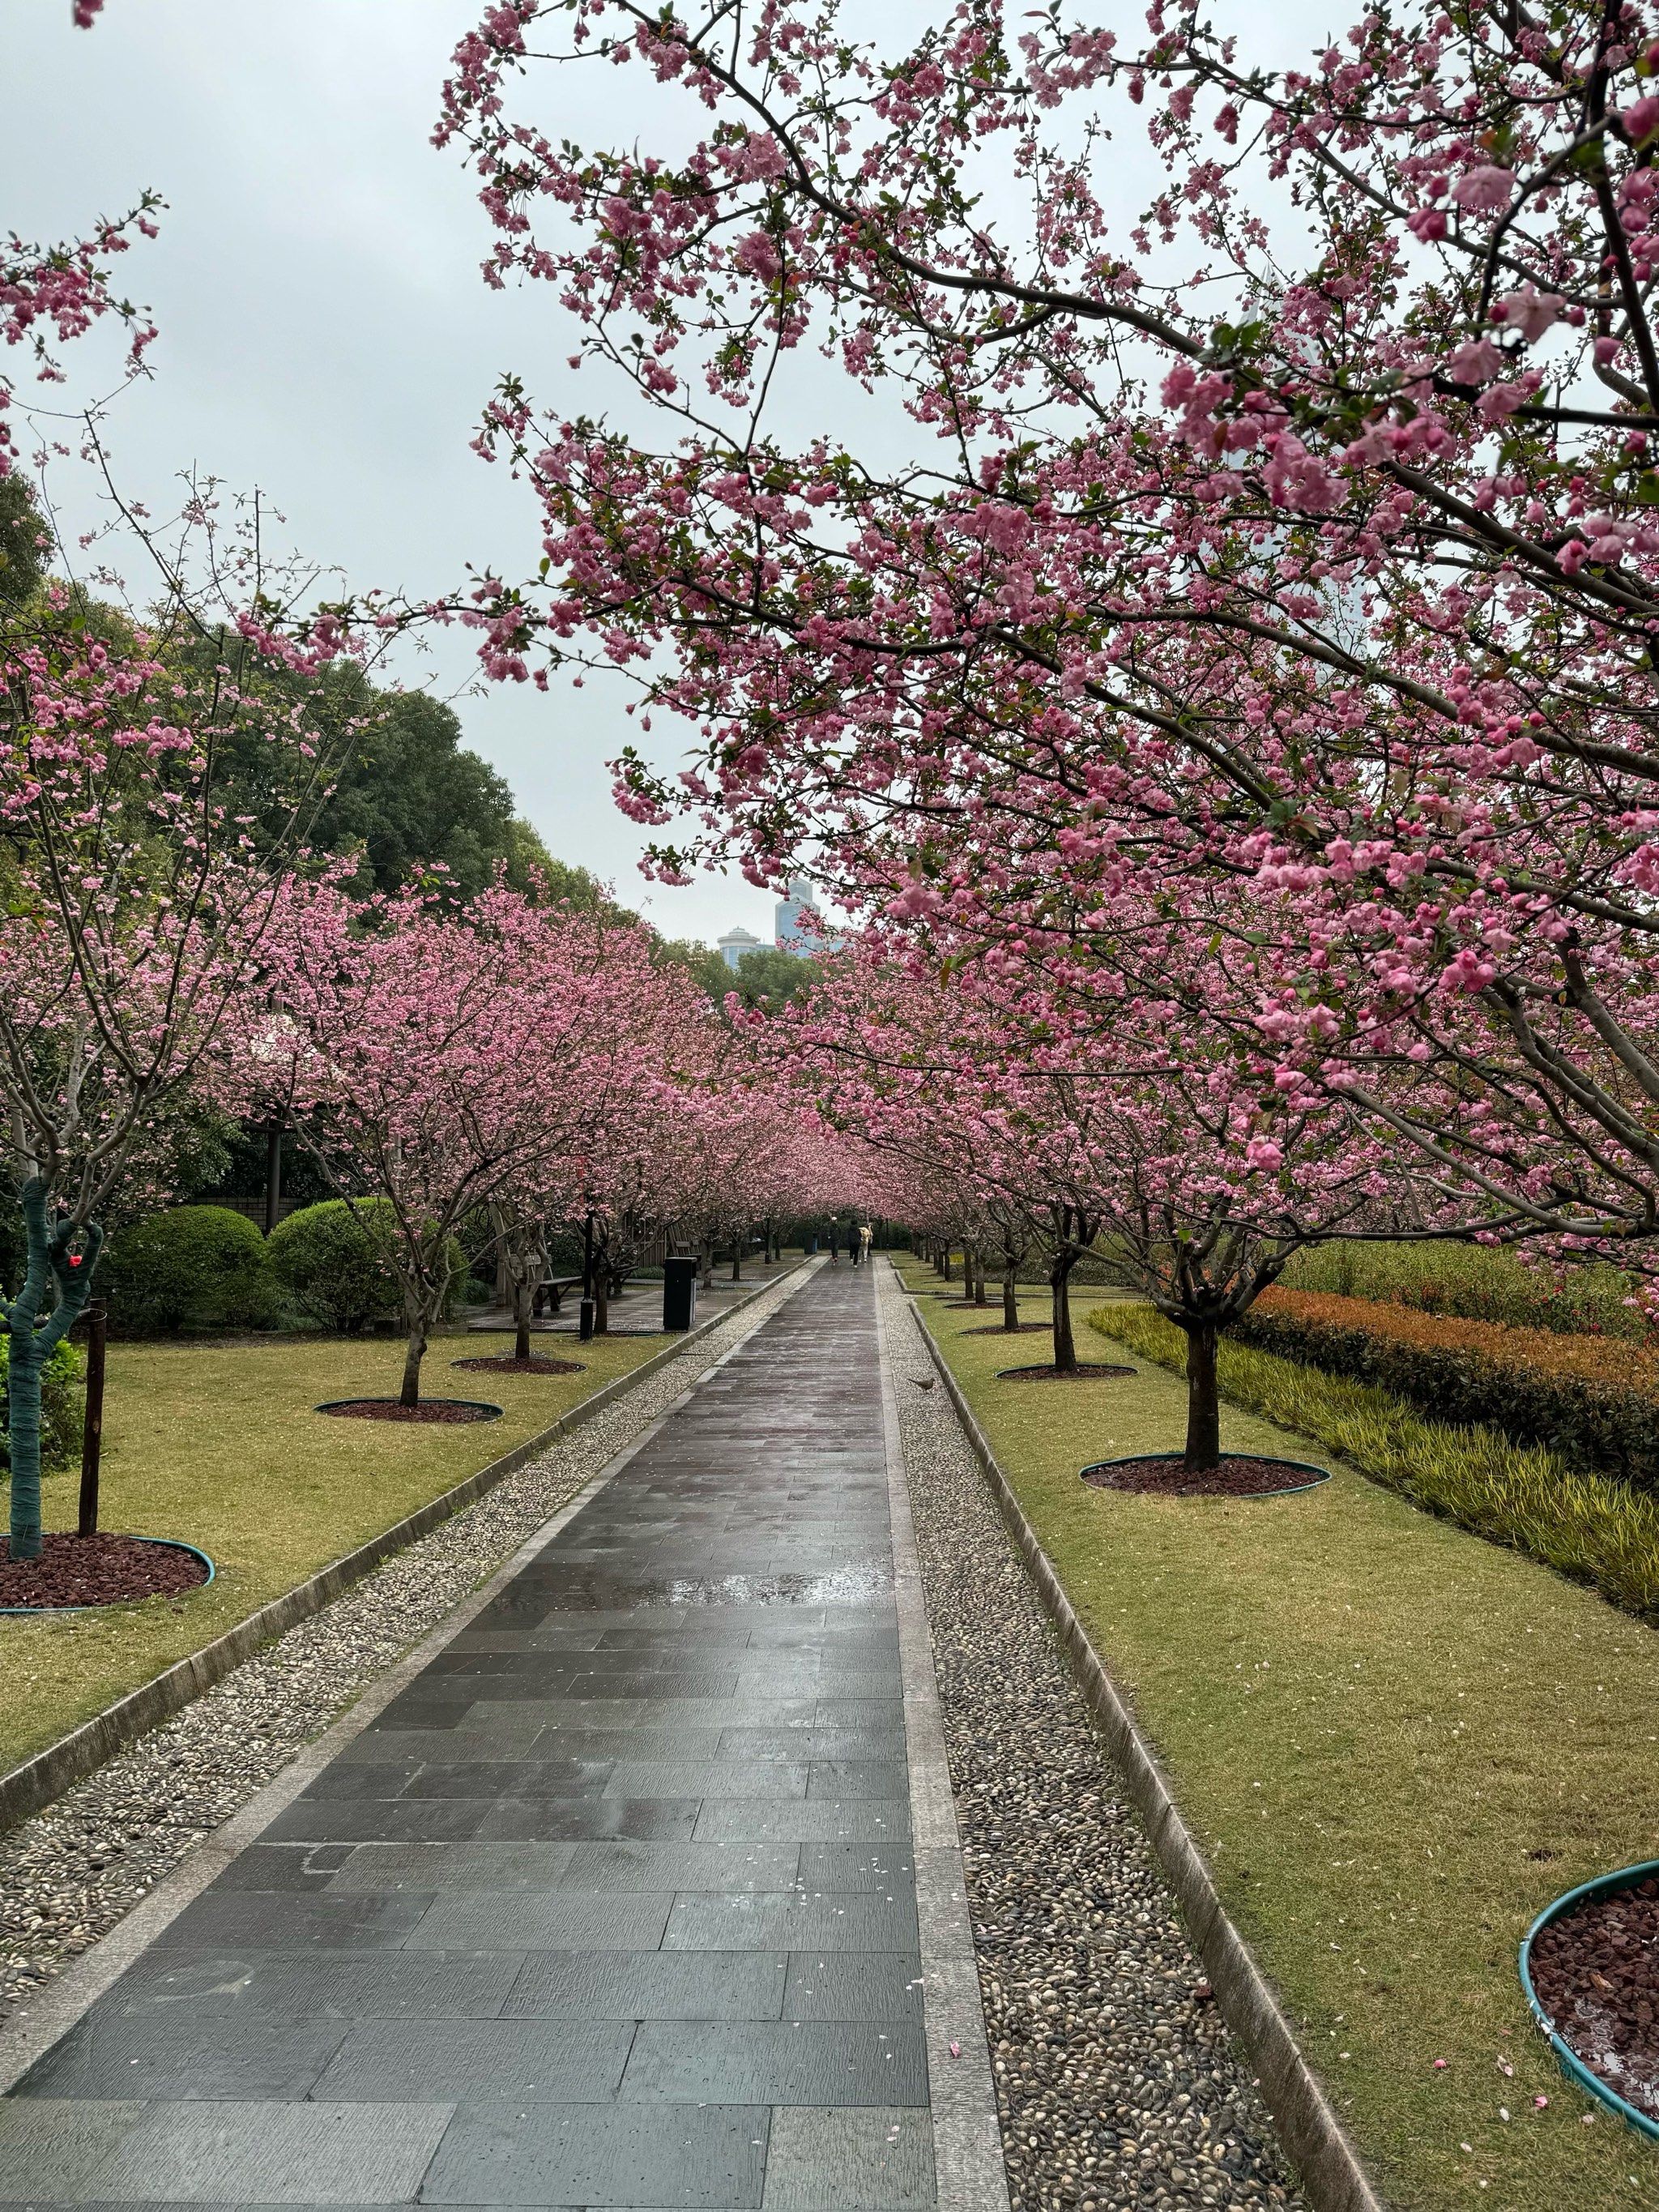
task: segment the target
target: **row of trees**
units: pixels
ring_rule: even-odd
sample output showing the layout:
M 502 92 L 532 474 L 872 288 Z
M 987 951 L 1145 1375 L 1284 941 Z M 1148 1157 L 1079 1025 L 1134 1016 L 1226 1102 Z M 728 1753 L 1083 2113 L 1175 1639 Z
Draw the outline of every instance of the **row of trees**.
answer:
M 694 831 L 655 850 L 665 874 L 718 852 L 775 881 L 807 850 L 827 890 L 878 933 L 862 966 L 827 991 L 801 1033 L 837 1119 L 1048 1232 L 1056 1270 L 1097 1231 L 1189 1331 L 1200 1396 L 1214 1334 L 1306 1240 L 1335 1234 L 1487 1235 L 1648 1267 L 1659 1218 L 1659 469 L 1656 20 L 1626 0 L 1554 17 L 1420 4 L 1370 14 L 1297 68 L 1269 66 L 1186 4 L 1153 6 L 1146 34 L 968 0 L 902 47 L 859 36 L 833 0 L 774 9 L 747 34 L 717 4 L 665 15 L 635 0 L 513 0 L 457 48 L 441 127 L 477 169 L 496 265 L 554 285 L 587 354 L 665 425 L 661 442 L 537 409 L 521 380 L 503 385 L 484 428 L 540 503 L 544 562 L 475 607 L 486 668 L 509 681 L 574 659 L 609 667 L 699 733 L 691 769 L 664 775 L 637 750 L 618 761 L 619 794 L 639 820 Z M 537 90 L 595 52 L 652 79 L 642 141 L 596 150 L 542 123 Z M 865 395 L 834 407 L 815 386 L 805 441 L 796 362 L 823 354 Z M 1107 144 L 1142 144 L 1146 208 L 1126 217 Z

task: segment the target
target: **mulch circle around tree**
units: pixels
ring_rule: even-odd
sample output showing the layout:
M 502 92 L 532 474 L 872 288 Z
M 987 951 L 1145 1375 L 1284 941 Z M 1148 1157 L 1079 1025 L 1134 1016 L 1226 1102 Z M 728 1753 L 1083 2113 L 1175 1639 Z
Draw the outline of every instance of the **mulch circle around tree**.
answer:
M 1010 1330 L 1001 1322 L 987 1327 L 967 1330 L 961 1333 L 965 1335 L 1007 1334 L 1019 1333 L 1051 1333 L 1052 1322 L 1023 1322 L 1018 1323 L 1015 1329 Z
M 1659 2120 L 1659 1878 L 1650 1877 L 1631 1887 L 1595 1897 L 1549 1923 L 1532 1939 L 1528 1962 L 1535 1996 L 1559 2036 L 1582 2063 L 1620 2098 L 1650 2119 Z
M 482 1356 L 455 1360 L 450 1364 L 457 1369 L 471 1371 L 556 1376 L 585 1371 L 585 1364 L 540 1355 L 533 1354 L 525 1359 L 511 1356 Z
M 331 1416 L 380 1421 L 439 1425 L 470 1424 L 492 1420 L 501 1416 L 503 1408 L 480 1401 L 427 1398 L 413 1407 L 406 1407 L 395 1399 L 365 1398 L 324 1403 L 314 1409 Z
M 1224 1455 L 1215 1468 L 1195 1474 L 1188 1470 L 1182 1453 L 1141 1455 L 1091 1465 L 1081 1471 L 1081 1479 L 1091 1487 L 1136 1493 L 1177 1497 L 1218 1496 L 1264 1497 L 1312 1487 L 1330 1479 L 1328 1471 L 1304 1463 L 1248 1455 Z
M 182 1546 L 117 1534 L 80 1535 L 49 1531 L 40 1559 L 11 1562 L 5 1539 L 0 1539 L 0 1608 L 60 1608 L 100 1606 L 182 1592 L 202 1585 L 209 1579 L 210 1567 L 204 1558 Z
M 1051 1363 L 1014 1367 L 998 1371 L 998 1378 L 1024 1382 L 1083 1380 L 1133 1376 L 1139 1371 L 1130 1365 L 1082 1362 L 1073 1369 L 1060 1369 Z

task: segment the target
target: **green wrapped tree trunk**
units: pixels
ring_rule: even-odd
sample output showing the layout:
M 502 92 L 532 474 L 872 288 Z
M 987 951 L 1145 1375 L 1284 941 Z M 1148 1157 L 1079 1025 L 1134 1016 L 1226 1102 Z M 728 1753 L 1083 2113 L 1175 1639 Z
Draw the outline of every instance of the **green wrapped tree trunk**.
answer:
M 48 1218 L 49 1185 L 38 1176 L 26 1182 L 20 1195 L 27 1237 L 27 1265 L 24 1283 L 15 1299 L 0 1302 L 0 1312 L 9 1330 L 8 1431 L 10 1465 L 9 1557 L 15 1561 L 41 1556 L 41 1372 L 48 1356 L 66 1336 L 86 1304 L 103 1238 L 97 1224 L 87 1224 L 83 1253 L 71 1253 L 76 1225 L 67 1220 L 52 1226 Z

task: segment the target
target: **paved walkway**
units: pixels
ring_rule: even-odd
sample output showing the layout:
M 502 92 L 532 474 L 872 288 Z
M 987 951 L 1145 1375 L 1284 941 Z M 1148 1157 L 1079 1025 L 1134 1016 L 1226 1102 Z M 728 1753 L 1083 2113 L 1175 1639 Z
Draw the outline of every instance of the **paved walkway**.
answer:
M 823 1270 L 736 1352 L 327 1767 L 0 2103 L 0 2203 L 751 2208 L 776 2212 L 917 2212 L 935 2202 L 899 1630 L 872 1270 Z

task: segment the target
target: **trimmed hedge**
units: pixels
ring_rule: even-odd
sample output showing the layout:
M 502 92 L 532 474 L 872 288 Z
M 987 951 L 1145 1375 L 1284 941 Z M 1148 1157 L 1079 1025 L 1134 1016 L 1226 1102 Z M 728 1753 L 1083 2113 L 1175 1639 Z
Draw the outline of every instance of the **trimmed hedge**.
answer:
M 63 1340 L 49 1354 L 41 1370 L 41 1468 L 43 1474 L 62 1472 L 80 1463 L 84 1422 L 83 1363 L 80 1353 L 70 1342 Z M 0 1329 L 0 1466 L 9 1476 L 9 1333 Z
M 100 1270 L 98 1286 L 109 1298 L 112 1319 L 119 1330 L 142 1334 L 173 1334 L 185 1329 L 266 1329 L 276 1326 L 276 1301 L 262 1235 L 252 1221 L 234 1209 L 209 1206 L 185 1206 L 144 1218 L 115 1233 Z
M 1576 1472 L 1552 1450 L 1516 1446 L 1489 1427 L 1465 1428 L 1422 1418 L 1400 1398 L 1376 1386 L 1337 1377 L 1240 1344 L 1230 1334 L 1218 1346 L 1218 1380 L 1224 1397 L 1285 1427 L 1316 1439 L 1381 1486 L 1492 1542 L 1513 1548 L 1596 1590 L 1613 1603 L 1650 1621 L 1659 1622 L 1659 1500 L 1606 1476 Z M 1149 1306 L 1125 1304 L 1097 1309 L 1086 1317 L 1097 1332 L 1166 1367 L 1185 1373 L 1186 1338 Z
M 1437 1420 L 1493 1427 L 1513 1443 L 1556 1451 L 1569 1465 L 1606 1474 L 1642 1489 L 1659 1493 L 1659 1360 L 1618 1340 L 1577 1338 L 1425 1314 L 1399 1306 L 1279 1289 L 1269 1292 L 1227 1332 L 1233 1341 L 1389 1391 Z
M 1521 1252 L 1456 1243 L 1353 1242 L 1340 1239 L 1305 1249 L 1292 1256 L 1281 1279 L 1287 1289 L 1399 1304 L 1419 1310 L 1570 1334 L 1608 1335 L 1641 1343 L 1648 1340 L 1649 1324 L 1625 1302 L 1639 1287 L 1638 1279 L 1607 1263 L 1591 1262 L 1568 1267 L 1523 1257 Z
M 396 1321 L 402 1314 L 402 1294 L 397 1274 L 381 1256 L 379 1238 L 389 1244 L 396 1233 L 394 1212 L 387 1199 L 330 1200 L 294 1212 L 275 1228 L 266 1245 L 271 1273 L 301 1311 L 331 1329 L 353 1334 L 374 1323 Z M 462 1297 L 467 1277 L 466 1258 L 458 1241 L 450 1239 L 450 1307 Z

